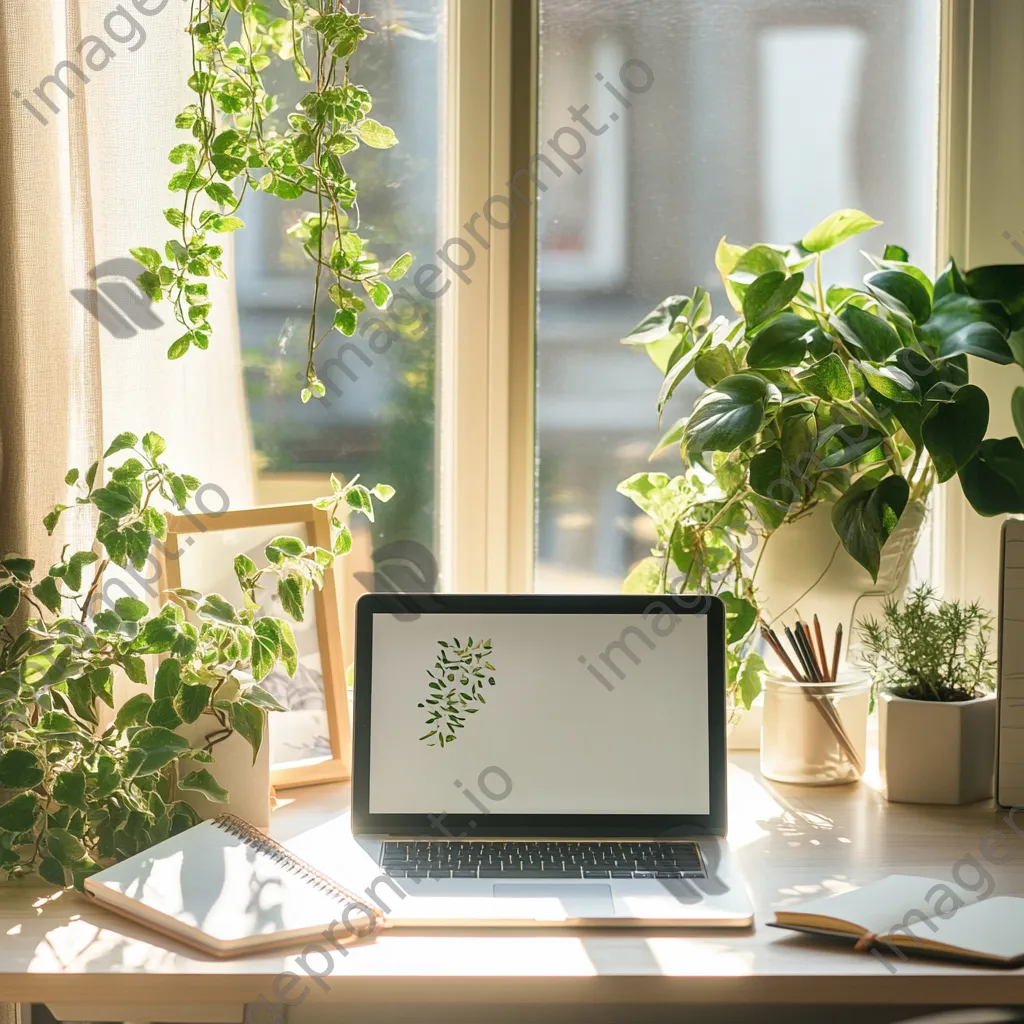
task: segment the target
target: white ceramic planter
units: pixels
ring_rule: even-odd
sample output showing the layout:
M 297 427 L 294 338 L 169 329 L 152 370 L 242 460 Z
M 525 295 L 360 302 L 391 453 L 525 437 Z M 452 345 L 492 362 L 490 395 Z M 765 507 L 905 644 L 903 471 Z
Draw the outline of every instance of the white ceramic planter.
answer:
M 195 769 L 207 768 L 220 785 L 229 791 L 229 800 L 225 803 L 214 803 L 198 792 L 183 792 L 179 795 L 185 800 L 205 819 L 224 813 L 236 815 L 258 828 L 266 831 L 270 823 L 270 745 L 265 737 L 254 765 L 250 744 L 236 732 L 213 747 L 214 764 L 202 764 L 182 760 L 180 767 L 182 776 Z M 195 723 L 179 727 L 178 732 L 187 737 L 195 748 L 204 746 L 203 737 L 217 727 L 213 716 L 203 714 Z
M 843 548 L 831 524 L 832 504 L 821 504 L 800 520 L 782 525 L 766 541 L 755 581 L 769 622 L 779 615 L 791 623 L 797 606 L 806 619 L 816 613 L 829 638 L 838 623 L 842 623 L 846 638 L 853 636 L 854 620 L 877 615 L 884 598 L 903 595 L 908 582 L 914 551 L 925 519 L 925 506 L 917 501 L 908 505 L 883 549 L 877 583 Z
M 919 701 L 883 694 L 878 701 L 880 771 L 884 794 L 889 801 L 934 804 L 965 804 L 991 797 L 993 790 L 997 702 L 994 694 L 962 702 L 941 702 Z

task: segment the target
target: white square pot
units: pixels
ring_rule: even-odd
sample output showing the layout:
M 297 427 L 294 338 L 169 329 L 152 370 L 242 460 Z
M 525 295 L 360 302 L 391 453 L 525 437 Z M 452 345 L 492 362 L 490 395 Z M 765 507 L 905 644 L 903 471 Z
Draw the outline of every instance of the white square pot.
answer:
M 883 694 L 879 700 L 879 756 L 883 793 L 888 800 L 896 802 L 936 804 L 965 804 L 989 798 L 993 791 L 996 721 L 996 699 L 994 694 L 962 702 L 935 702 L 914 700 Z
M 241 818 L 261 830 L 268 830 L 270 822 L 270 745 L 265 736 L 254 765 L 251 746 L 239 733 L 233 732 L 227 739 L 215 745 L 212 751 L 215 761 L 212 765 L 183 760 L 180 765 L 182 776 L 195 769 L 207 768 L 219 784 L 229 791 L 229 800 L 225 803 L 212 802 L 200 793 L 189 791 L 179 793 L 180 798 L 186 800 L 205 820 L 223 813 L 229 813 Z M 203 714 L 195 723 L 179 726 L 177 731 L 188 738 L 193 747 L 203 747 L 205 735 L 218 727 L 213 716 Z

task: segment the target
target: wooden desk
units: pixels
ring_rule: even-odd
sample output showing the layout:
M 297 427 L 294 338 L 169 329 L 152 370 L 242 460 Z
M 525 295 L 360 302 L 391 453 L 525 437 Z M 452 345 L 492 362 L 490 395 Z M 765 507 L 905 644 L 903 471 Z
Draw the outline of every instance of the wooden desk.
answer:
M 402 1007 L 421 1020 L 546 1020 L 678 1020 L 681 1003 L 690 1007 L 688 1019 L 700 1019 L 699 1007 L 713 1007 L 716 1021 L 740 1020 L 751 1006 L 761 1020 L 769 1003 L 789 1021 L 814 1020 L 826 1004 L 830 1021 L 892 1019 L 864 1012 L 869 1004 L 897 1006 L 896 1018 L 919 1006 L 1024 1004 L 1024 973 L 960 967 L 922 960 L 882 962 L 870 955 L 764 927 L 773 905 L 862 884 L 893 872 L 919 873 L 975 885 L 987 878 L 999 894 L 1024 893 L 1024 808 L 1017 816 L 1019 836 L 991 804 L 944 809 L 887 804 L 870 784 L 818 789 L 764 784 L 757 771 L 756 754 L 735 755 L 730 766 L 730 833 L 754 896 L 759 924 L 750 932 L 403 934 L 390 934 L 330 961 L 310 953 L 309 971 L 329 974 L 323 981 L 311 980 L 294 955 L 271 954 L 223 963 L 153 938 L 74 894 L 0 887 L 0 1002 L 45 1002 L 63 1019 L 238 1022 L 250 1003 L 249 1024 L 279 1024 L 268 1003 L 290 1001 L 289 1022 L 337 1021 L 339 1004 L 365 1021 L 396 1019 Z M 272 834 L 329 872 L 347 836 L 347 786 L 323 786 L 294 791 L 274 814 Z

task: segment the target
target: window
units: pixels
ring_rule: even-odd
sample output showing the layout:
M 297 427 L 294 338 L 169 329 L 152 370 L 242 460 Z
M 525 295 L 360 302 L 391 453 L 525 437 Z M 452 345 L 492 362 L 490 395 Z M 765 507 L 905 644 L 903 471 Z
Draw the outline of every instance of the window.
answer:
M 540 0 L 538 138 L 546 141 L 563 125 L 573 124 L 587 145 L 578 172 L 550 180 L 538 198 L 536 439 L 538 460 L 535 588 L 546 592 L 617 591 L 628 568 L 652 545 L 647 522 L 615 488 L 620 479 L 644 470 L 658 436 L 654 404 L 661 377 L 643 356 L 617 343 L 662 297 L 708 287 L 716 310 L 729 312 L 712 258 L 721 234 L 740 242 L 793 240 L 835 208 L 857 207 L 884 221 L 884 241 L 900 241 L 923 266 L 934 262 L 940 4 L 935 0 L 750 0 L 742 4 L 697 0 Z M 852 245 L 825 261 L 832 281 L 858 280 L 866 269 Z M 680 387 L 665 414 L 666 423 L 684 415 L 697 391 Z M 680 462 L 670 451 L 660 465 L 673 473 Z M 584 108 L 589 125 L 569 119 Z
M 306 356 L 305 329 L 311 303 L 311 264 L 286 231 L 305 212 L 301 205 L 254 193 L 246 201 L 247 230 L 236 248 L 237 290 L 246 393 L 257 466 L 256 500 L 261 504 L 310 499 L 330 492 L 329 474 L 347 478 L 359 472 L 371 485 L 379 481 L 395 485 L 396 494 L 369 529 L 355 516 L 355 548 L 343 564 L 349 577 L 342 620 L 351 628 L 351 603 L 364 589 L 373 589 L 373 556 L 396 542 L 414 542 L 433 553 L 437 534 L 437 483 L 435 385 L 440 312 L 403 281 L 396 284 L 396 298 L 389 311 L 363 314 L 357 334 L 349 339 L 333 331 L 319 349 L 318 368 L 328 393 L 304 406 L 300 399 Z M 374 116 L 395 129 L 401 145 L 387 151 L 361 149 L 346 158 L 346 166 L 361 188 L 354 224 L 392 259 L 406 248 L 419 256 L 433 252 L 440 244 L 442 171 L 444 160 L 445 5 L 443 0 L 399 0 L 374 4 L 372 34 L 359 47 L 352 77 L 369 89 L 375 100 Z M 280 109 L 291 110 L 302 86 L 289 76 L 295 94 Z M 352 650 L 350 634 L 344 649 Z

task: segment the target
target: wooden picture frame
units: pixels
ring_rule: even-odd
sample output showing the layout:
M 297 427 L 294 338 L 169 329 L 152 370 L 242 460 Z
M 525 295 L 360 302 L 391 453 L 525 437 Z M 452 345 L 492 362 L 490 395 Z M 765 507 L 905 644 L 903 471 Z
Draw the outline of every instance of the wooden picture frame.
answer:
M 305 533 L 305 542 L 331 550 L 330 515 L 308 503 L 294 503 L 205 514 L 177 514 L 168 516 L 168 532 L 163 556 L 165 590 L 183 587 L 209 592 L 214 589 L 236 605 L 241 605 L 241 594 L 233 568 L 234 555 L 248 552 L 260 568 L 267 564 L 262 548 L 275 536 Z M 317 668 L 310 648 L 303 655 L 303 635 L 307 641 L 314 638 L 319 662 L 319 683 L 323 698 L 323 720 L 327 736 L 317 735 L 312 739 L 318 753 L 291 761 L 274 760 L 271 746 L 271 785 L 277 789 L 351 779 L 351 730 L 342 645 L 337 582 L 334 566 L 326 570 L 322 589 L 313 591 L 307 600 L 307 617 L 312 607 L 316 629 L 296 629 L 296 638 L 300 651 L 300 673 L 307 659 L 307 691 L 316 705 L 316 695 L 309 688 L 316 685 Z M 203 570 L 196 570 L 196 543 L 201 545 L 200 536 L 216 535 L 223 550 L 216 552 L 216 567 L 203 562 Z M 266 742 L 274 744 L 274 719 L 301 709 L 269 713 Z M 201 576 L 218 580 L 217 587 L 193 587 L 189 580 Z M 329 752 L 322 751 L 324 738 L 329 742 Z M 228 532 L 238 535 L 230 539 L 222 535 Z M 290 620 L 283 612 L 279 616 Z

